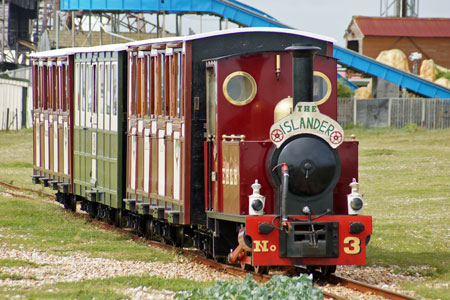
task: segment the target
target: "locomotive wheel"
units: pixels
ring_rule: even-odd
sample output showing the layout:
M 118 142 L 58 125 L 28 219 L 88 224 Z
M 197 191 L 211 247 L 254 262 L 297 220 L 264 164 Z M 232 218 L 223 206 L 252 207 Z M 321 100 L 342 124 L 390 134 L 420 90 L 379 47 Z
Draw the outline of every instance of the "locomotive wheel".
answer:
M 249 271 L 251 267 L 250 265 L 242 262 L 239 264 L 241 265 L 241 269 L 245 271 Z
M 336 270 L 336 266 L 331 265 L 327 265 L 325 266 L 320 266 L 320 269 L 323 276 L 327 277 L 334 273 Z
M 269 270 L 269 268 L 270 267 L 266 266 L 255 265 L 254 267 L 253 265 L 254 271 L 255 273 L 260 275 L 267 274 L 268 274 Z

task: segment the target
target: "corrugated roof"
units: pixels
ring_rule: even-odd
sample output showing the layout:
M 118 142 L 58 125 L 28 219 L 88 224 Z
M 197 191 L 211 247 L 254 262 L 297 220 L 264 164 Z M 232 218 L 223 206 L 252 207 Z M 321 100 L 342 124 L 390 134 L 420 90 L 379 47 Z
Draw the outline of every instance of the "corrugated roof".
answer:
M 354 16 L 353 19 L 357 24 L 361 31 L 366 36 L 397 36 L 420 37 L 450 37 L 450 18 L 411 18 L 389 17 L 376 17 Z

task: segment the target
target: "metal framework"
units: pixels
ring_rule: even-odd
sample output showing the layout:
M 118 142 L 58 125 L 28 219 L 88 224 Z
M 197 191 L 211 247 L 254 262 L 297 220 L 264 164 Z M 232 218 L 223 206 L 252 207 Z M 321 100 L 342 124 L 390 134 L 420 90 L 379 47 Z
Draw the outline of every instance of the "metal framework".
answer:
M 419 13 L 419 0 L 380 0 L 380 16 L 389 17 L 418 17 Z
M 36 19 L 30 20 L 28 36 L 28 40 L 18 40 L 15 48 L 8 44 L 7 34 L 8 30 L 8 0 L 2 0 L 2 9 L 0 9 L 0 25 L 2 37 L 0 41 L 1 45 L 0 54 L 0 64 L 29 64 L 28 55 L 31 51 L 44 50 L 58 48 L 84 46 L 92 46 L 132 41 L 158 37 L 173 36 L 203 32 L 204 28 L 212 26 L 218 30 L 244 26 L 239 22 L 235 22 L 213 13 L 207 12 L 188 13 L 184 12 L 139 12 L 115 10 L 106 11 L 100 10 L 60 10 L 59 0 L 38 0 L 37 14 Z

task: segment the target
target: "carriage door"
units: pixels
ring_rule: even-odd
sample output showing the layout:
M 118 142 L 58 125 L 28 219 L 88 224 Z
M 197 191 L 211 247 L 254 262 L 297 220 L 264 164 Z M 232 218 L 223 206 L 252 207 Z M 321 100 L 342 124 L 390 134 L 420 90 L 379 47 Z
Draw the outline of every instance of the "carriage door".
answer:
M 89 67 L 89 84 L 88 107 L 88 112 L 92 115 L 90 116 L 91 124 L 91 149 L 92 157 L 91 164 L 92 162 L 91 171 L 91 182 L 95 187 L 97 184 L 97 138 L 98 118 L 97 95 L 97 79 L 97 64 L 92 63 Z
M 218 210 L 217 195 L 217 159 L 216 122 L 217 90 L 216 73 L 216 65 L 212 62 L 208 62 L 206 71 L 207 103 L 207 134 L 206 149 L 207 157 L 206 166 L 207 172 L 206 176 L 207 180 L 207 201 L 206 205 L 208 210 Z

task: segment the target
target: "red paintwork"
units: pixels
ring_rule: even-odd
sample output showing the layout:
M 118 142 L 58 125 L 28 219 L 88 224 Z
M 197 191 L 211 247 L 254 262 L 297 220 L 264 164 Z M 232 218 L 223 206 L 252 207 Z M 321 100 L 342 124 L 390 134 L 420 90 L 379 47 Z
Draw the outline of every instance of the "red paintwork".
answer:
M 338 182 L 334 190 L 334 214 L 348 214 L 347 198 L 347 194 L 350 194 L 351 190 L 349 186 L 354 177 L 358 181 L 358 141 L 346 141 L 337 148 L 341 161 L 341 174 Z
M 376 17 L 357 16 L 353 17 L 364 36 L 387 36 L 410 37 L 450 37 L 450 19 L 446 18 L 412 18 L 390 17 Z
M 248 216 L 246 219 L 246 234 L 252 237 L 253 245 L 253 250 L 255 250 L 255 241 L 268 241 L 268 248 L 275 251 L 259 252 L 252 251 L 252 264 L 265 266 L 274 265 L 280 266 L 281 265 L 363 265 L 366 261 L 366 246 L 365 242 L 367 237 L 372 233 L 372 216 L 346 216 L 338 215 L 321 217 L 315 222 L 339 222 L 339 256 L 336 258 L 281 258 L 279 255 L 279 232 L 276 228 L 270 234 L 262 234 L 258 233 L 258 225 L 264 222 L 271 223 L 276 216 L 274 215 L 265 215 L 263 216 Z M 345 237 L 355 237 L 359 238 L 361 242 L 360 247 L 361 251 L 357 254 L 346 254 L 343 247 L 350 247 L 350 244 L 344 244 Z M 359 234 L 350 234 L 349 229 L 350 223 L 359 222 L 365 226 L 365 231 Z M 308 219 L 304 216 L 296 216 L 297 219 Z M 274 225 L 279 226 L 277 218 Z
M 248 214 L 248 196 L 252 191 L 251 186 L 257 178 L 262 186 L 261 192 L 266 198 L 265 213 L 276 213 L 273 200 L 273 191 L 266 174 L 266 160 L 269 149 L 273 146 L 269 139 L 269 131 L 274 121 L 274 109 L 278 102 L 287 97 L 292 95 L 292 57 L 286 52 L 264 52 L 258 53 L 238 55 L 224 58 L 217 60 L 217 132 L 215 142 L 218 155 L 217 159 L 218 181 L 218 206 L 213 209 L 219 212 L 223 212 L 223 207 L 222 167 L 222 145 L 221 136 L 234 134 L 238 135 L 245 134 L 245 142 L 240 145 L 240 208 L 241 214 Z M 242 106 L 236 106 L 227 101 L 223 93 L 223 83 L 226 77 L 236 71 L 243 71 L 252 75 L 256 82 L 258 90 L 255 99 L 249 104 Z M 317 55 L 314 61 L 314 69 L 323 73 L 329 77 L 332 85 L 332 93 L 328 101 L 318 106 L 321 112 L 335 119 L 337 118 L 336 92 L 336 59 Z M 281 73 L 277 79 L 275 72 L 277 54 L 281 56 Z

